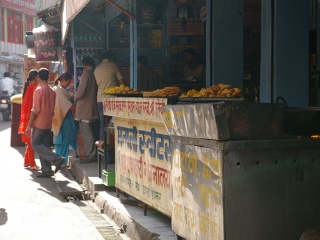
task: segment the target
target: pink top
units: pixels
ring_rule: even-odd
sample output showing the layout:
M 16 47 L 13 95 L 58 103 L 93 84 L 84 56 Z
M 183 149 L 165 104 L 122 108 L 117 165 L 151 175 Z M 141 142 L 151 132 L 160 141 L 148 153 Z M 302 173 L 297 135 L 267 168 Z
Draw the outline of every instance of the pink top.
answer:
M 56 95 L 54 90 L 46 83 L 43 83 L 38 85 L 38 86 L 34 92 L 33 97 L 33 105 L 31 111 L 37 115 L 33 123 L 33 126 L 40 129 L 51 129 L 52 123 L 52 118 L 54 114 L 55 101 Z

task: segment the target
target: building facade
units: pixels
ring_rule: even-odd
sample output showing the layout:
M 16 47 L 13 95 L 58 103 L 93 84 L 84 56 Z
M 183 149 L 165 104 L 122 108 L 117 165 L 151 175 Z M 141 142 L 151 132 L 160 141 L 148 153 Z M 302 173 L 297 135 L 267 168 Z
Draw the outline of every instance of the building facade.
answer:
M 0 3 L 0 43 L 0 78 L 2 78 L 4 72 L 10 72 L 11 77 L 20 83 L 23 83 L 24 69 L 24 56 L 27 52 L 25 32 L 34 30 L 33 28 L 41 25 L 41 20 L 38 19 L 36 14 L 39 10 L 44 9 L 55 4 L 56 0 L 2 0 Z

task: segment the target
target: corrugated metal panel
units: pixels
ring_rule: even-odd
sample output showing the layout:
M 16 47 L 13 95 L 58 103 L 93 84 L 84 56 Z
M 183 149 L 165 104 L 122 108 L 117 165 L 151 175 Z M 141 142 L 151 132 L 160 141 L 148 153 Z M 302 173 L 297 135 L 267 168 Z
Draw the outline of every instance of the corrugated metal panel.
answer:
M 107 4 L 105 0 L 92 0 L 87 4 L 91 7 L 98 8 L 100 8 Z
M 106 21 L 108 22 L 115 18 L 116 17 L 122 12 L 120 11 L 112 6 L 113 5 L 108 4 L 105 6 L 106 16 Z M 129 0 L 113 0 L 113 2 L 121 7 L 126 10 L 129 10 L 129 5 L 130 7 Z M 97 1 L 99 0 L 95 0 Z

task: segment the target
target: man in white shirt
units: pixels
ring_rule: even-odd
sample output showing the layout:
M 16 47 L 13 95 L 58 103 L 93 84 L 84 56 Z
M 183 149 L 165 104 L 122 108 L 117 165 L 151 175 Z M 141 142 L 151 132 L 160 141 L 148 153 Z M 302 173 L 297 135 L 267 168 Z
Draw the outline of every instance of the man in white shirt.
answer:
M 15 93 L 15 87 L 19 87 L 18 83 L 10 77 L 9 71 L 4 73 L 4 79 L 3 77 L 0 81 L 0 90 L 3 91 L 8 91 L 8 95 L 11 96 Z

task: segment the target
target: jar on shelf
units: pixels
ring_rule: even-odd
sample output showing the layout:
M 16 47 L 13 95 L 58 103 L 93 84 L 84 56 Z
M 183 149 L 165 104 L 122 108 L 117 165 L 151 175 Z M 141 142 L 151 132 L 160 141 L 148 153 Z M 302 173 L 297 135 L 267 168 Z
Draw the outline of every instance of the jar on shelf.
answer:
M 74 40 L 74 44 L 75 46 L 79 46 L 79 35 L 77 34 L 75 34 Z
M 89 47 L 88 36 L 88 35 L 86 32 L 83 37 L 83 47 Z
M 142 18 L 141 20 L 143 24 L 153 24 L 154 22 L 154 14 L 155 8 L 151 6 L 146 6 L 141 9 L 141 14 Z
M 80 34 L 78 36 L 78 45 L 76 46 L 80 47 L 84 47 L 83 40 L 83 36 L 84 35 Z

